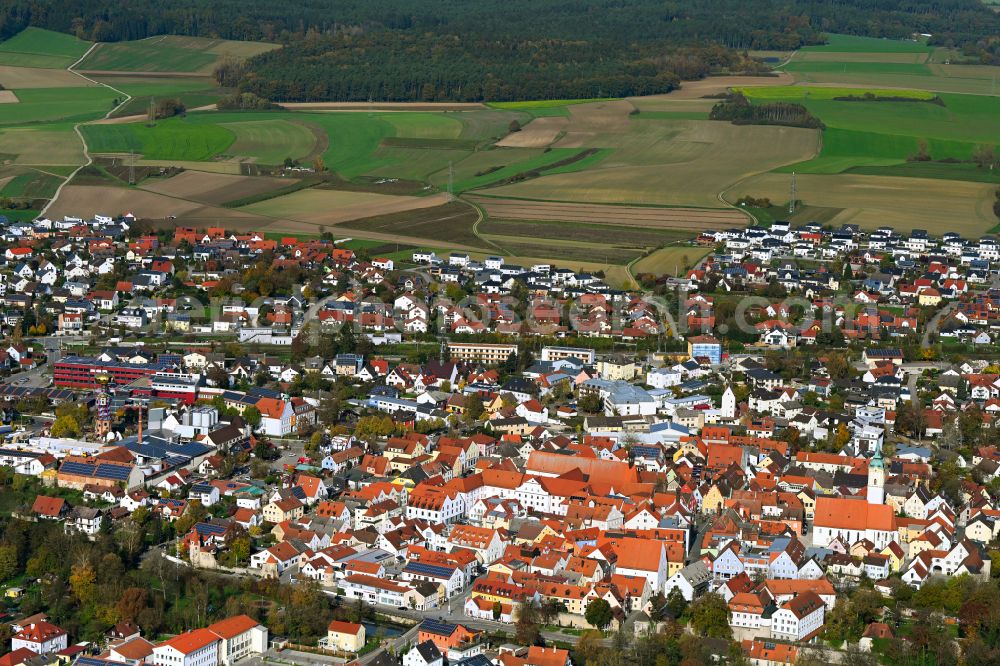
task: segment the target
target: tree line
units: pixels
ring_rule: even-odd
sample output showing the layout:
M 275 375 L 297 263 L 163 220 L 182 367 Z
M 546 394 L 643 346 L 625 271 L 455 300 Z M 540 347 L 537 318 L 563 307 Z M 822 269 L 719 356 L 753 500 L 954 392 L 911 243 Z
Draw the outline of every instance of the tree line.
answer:
M 284 47 L 222 72 L 226 85 L 271 101 L 313 100 L 488 101 L 635 95 L 668 92 L 681 80 L 700 78 L 710 73 L 744 71 L 750 62 L 738 52 L 747 49 L 791 49 L 823 42 L 828 32 L 906 39 L 916 32 L 932 33 L 931 43 L 962 47 L 968 55 L 989 61 L 997 56 L 1000 17 L 976 0 L 886 0 L 876 5 L 867 0 L 768 0 L 758 3 L 718 0 L 693 3 L 680 0 L 633 0 L 627 4 L 589 0 L 510 0 L 504 3 L 388 0 L 307 0 L 293 4 L 246 0 L 177 0 L 166 5 L 149 0 L 120 3 L 103 0 L 11 0 L 0 7 L 0 39 L 9 37 L 30 25 L 66 32 L 93 41 L 118 41 L 173 34 L 276 42 Z

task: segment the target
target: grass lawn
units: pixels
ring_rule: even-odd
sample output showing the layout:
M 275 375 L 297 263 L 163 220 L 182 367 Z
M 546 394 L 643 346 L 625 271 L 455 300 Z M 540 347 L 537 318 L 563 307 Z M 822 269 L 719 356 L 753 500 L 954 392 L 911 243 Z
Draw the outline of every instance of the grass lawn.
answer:
M 80 58 L 92 44 L 67 34 L 30 27 L 0 44 L 0 64 L 13 66 L 64 69 Z
M 233 143 L 236 137 L 234 132 L 219 125 L 192 123 L 182 118 L 174 118 L 158 122 L 153 128 L 140 123 L 114 125 L 87 125 L 80 127 L 92 153 L 126 153 L 132 151 L 142 154 L 145 160 L 166 160 L 170 159 L 199 161 L 208 160 L 226 151 Z

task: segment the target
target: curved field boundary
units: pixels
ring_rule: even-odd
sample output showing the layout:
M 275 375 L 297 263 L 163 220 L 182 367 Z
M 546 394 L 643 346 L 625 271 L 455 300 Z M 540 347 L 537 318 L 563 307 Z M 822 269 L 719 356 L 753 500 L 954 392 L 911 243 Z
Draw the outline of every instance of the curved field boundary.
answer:
M 733 226 L 745 226 L 748 218 L 736 210 L 684 208 L 668 208 L 533 201 L 479 197 L 469 197 L 470 201 L 483 209 L 490 217 L 503 219 L 544 220 L 559 220 L 683 230 L 695 232 L 709 229 Z

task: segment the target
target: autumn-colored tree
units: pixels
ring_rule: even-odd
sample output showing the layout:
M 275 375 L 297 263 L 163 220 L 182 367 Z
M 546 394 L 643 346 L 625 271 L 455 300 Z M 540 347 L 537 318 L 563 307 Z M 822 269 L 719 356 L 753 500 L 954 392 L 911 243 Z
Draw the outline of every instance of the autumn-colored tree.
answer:
M 63 437 L 72 438 L 79 437 L 82 433 L 82 429 L 75 417 L 67 414 L 56 418 L 51 427 L 51 433 L 53 437 L 61 438 Z
M 144 588 L 134 587 L 130 587 L 124 590 L 115 607 L 119 619 L 135 622 L 144 609 L 146 609 L 148 597 L 147 592 Z
M 97 578 L 94 568 L 88 563 L 81 563 L 72 567 L 69 579 L 70 588 L 81 604 L 85 605 L 91 603 L 94 599 L 96 594 L 97 588 L 96 582 Z

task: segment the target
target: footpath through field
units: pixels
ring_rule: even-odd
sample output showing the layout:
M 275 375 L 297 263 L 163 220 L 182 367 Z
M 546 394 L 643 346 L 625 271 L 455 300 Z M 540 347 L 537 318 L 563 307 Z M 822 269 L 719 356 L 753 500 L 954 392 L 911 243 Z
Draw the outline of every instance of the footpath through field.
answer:
M 93 162 L 87 143 L 80 129 L 81 125 L 91 121 L 86 121 L 74 124 L 74 131 L 82 143 L 85 160 L 85 164 L 78 167 L 58 186 L 52 197 L 39 213 L 39 217 L 43 216 L 57 200 L 65 186 L 84 168 L 90 166 Z M 65 69 L 91 83 L 105 87 L 121 96 L 121 101 L 104 115 L 103 119 L 107 119 L 119 109 L 132 99 L 131 95 L 108 84 L 95 80 L 84 75 L 74 69 L 78 65 L 101 43 L 93 44 L 82 56 Z

